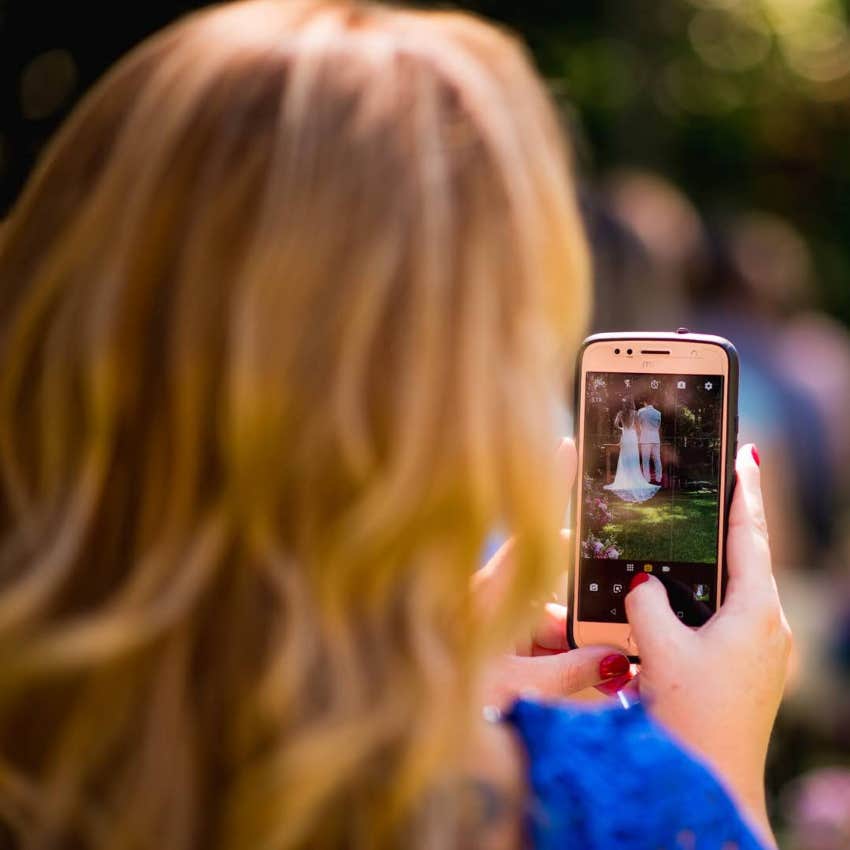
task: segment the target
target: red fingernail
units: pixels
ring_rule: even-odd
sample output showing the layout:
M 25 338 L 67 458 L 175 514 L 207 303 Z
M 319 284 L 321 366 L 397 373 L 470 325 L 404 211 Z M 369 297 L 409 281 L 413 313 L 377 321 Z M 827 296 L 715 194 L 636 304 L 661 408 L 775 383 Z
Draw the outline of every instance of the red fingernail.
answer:
M 631 591 L 639 585 L 647 581 L 649 581 L 650 577 L 648 573 L 644 572 L 639 573 L 633 577 L 630 583 L 629 590 Z
M 630 663 L 627 657 L 621 654 L 612 654 L 603 658 L 599 665 L 599 674 L 601 679 L 611 679 L 617 676 L 621 676 L 629 672 L 630 668 Z
M 760 458 L 759 453 L 757 448 L 754 444 L 752 447 L 752 455 L 755 462 L 757 466 L 760 466 Z
M 596 689 L 607 696 L 614 696 L 627 685 L 633 678 L 630 672 L 596 685 Z

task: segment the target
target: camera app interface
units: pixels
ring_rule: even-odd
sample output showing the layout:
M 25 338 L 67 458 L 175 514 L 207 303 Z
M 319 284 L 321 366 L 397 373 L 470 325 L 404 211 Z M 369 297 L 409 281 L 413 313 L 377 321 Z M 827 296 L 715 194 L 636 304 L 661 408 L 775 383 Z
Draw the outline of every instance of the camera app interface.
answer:
M 579 522 L 581 544 L 578 618 L 586 621 L 626 623 L 624 600 L 631 581 L 638 572 L 650 572 L 665 584 L 673 610 L 687 625 L 702 625 L 717 608 L 716 590 L 722 424 L 723 376 L 714 375 L 660 375 L 617 373 L 587 373 L 585 389 L 584 465 Z

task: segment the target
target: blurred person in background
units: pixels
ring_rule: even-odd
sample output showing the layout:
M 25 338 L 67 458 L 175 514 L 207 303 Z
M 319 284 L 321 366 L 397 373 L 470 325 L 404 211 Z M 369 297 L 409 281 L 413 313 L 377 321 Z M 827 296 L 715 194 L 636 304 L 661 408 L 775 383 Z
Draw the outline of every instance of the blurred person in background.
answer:
M 813 304 L 804 302 L 789 315 L 777 347 L 782 367 L 786 375 L 802 389 L 817 408 L 826 433 L 826 450 L 832 472 L 831 476 L 835 492 L 836 520 L 845 516 L 850 500 L 850 442 L 847 431 L 847 424 L 850 420 L 850 335 L 844 325 L 835 319 L 813 308 Z M 835 531 L 840 533 L 846 525 L 837 521 Z
M 794 232 L 771 233 L 777 244 L 761 251 L 766 233 L 745 228 L 743 221 L 731 230 L 710 234 L 693 204 L 674 185 L 659 175 L 624 169 L 611 173 L 604 182 L 605 195 L 615 215 L 637 236 L 649 259 L 651 284 L 648 288 L 642 320 L 647 310 L 667 318 L 667 328 L 684 326 L 729 337 L 741 354 L 740 439 L 756 441 L 772 457 L 788 459 L 765 470 L 767 508 L 777 566 L 817 566 L 832 543 L 831 481 L 834 472 L 822 450 L 825 432 L 820 408 L 784 370 L 783 329 L 774 303 L 805 286 L 809 271 L 803 246 Z
M 592 324 L 594 331 L 653 328 L 667 330 L 689 325 L 705 332 L 720 332 L 728 323 L 725 314 L 715 319 L 700 319 L 699 311 L 715 307 L 714 293 L 706 278 L 714 267 L 708 233 L 696 207 L 676 186 L 662 176 L 640 170 L 620 168 L 607 175 L 595 190 L 585 185 L 582 195 L 582 209 L 592 248 L 595 294 Z M 726 331 L 742 352 L 740 401 L 741 439 L 757 442 L 767 457 L 795 459 L 793 463 L 772 463 L 764 470 L 766 510 L 771 530 L 773 555 L 779 567 L 796 567 L 807 552 L 808 530 L 796 482 L 796 465 L 805 463 L 806 450 L 793 452 L 792 443 L 782 420 L 782 394 L 750 359 L 747 333 L 742 340 L 730 330 Z M 823 720 L 823 694 L 833 692 L 837 683 L 827 654 L 835 633 L 841 597 L 829 583 L 797 582 L 792 578 L 784 579 L 788 592 L 790 617 L 796 636 L 790 687 L 808 717 Z M 781 345 L 775 345 L 777 359 L 785 356 Z
M 845 333 L 812 309 L 813 269 L 805 242 L 786 221 L 762 213 L 729 218 L 710 230 L 704 225 L 696 208 L 679 189 L 661 176 L 623 168 L 610 174 L 602 183 L 609 209 L 638 238 L 650 265 L 641 321 L 648 311 L 664 315 L 664 304 L 675 304 L 678 311 L 670 326 L 684 325 L 730 337 L 741 354 L 740 439 L 756 441 L 774 461 L 764 469 L 766 512 L 772 533 L 772 547 L 789 616 L 796 636 L 791 682 L 794 724 L 825 728 L 847 713 L 840 668 L 831 649 L 836 644 L 841 655 L 842 584 L 840 578 L 812 581 L 811 570 L 830 570 L 841 550 L 835 547 L 837 484 L 850 477 L 841 431 L 850 413 L 850 372 L 845 371 L 849 350 Z M 633 326 L 629 316 L 623 316 L 625 326 Z M 817 332 L 825 326 L 830 332 L 822 336 Z
M 692 265 L 700 261 L 703 244 L 703 232 L 700 218 L 694 207 L 677 188 L 660 176 L 636 170 L 620 169 L 607 175 L 602 182 L 601 191 L 612 213 L 636 238 L 646 254 L 648 267 L 641 283 L 642 296 L 640 312 L 624 318 L 629 327 L 672 330 L 685 325 L 689 312 L 687 281 L 692 273 Z
M 828 452 L 828 432 L 817 399 L 795 381 L 787 366 L 787 356 L 783 350 L 788 317 L 811 286 L 812 267 L 805 242 L 789 223 L 773 215 L 752 212 L 720 219 L 711 229 L 711 253 L 702 278 L 695 285 L 696 308 L 702 322 L 724 329 L 737 342 L 746 370 L 742 375 L 743 415 L 751 411 L 752 427 L 766 433 L 771 430 L 785 440 L 784 467 L 789 474 L 782 487 L 796 499 L 799 510 L 788 512 L 803 517 L 800 545 L 777 552 L 778 564 L 805 569 L 819 569 L 834 542 L 835 480 L 839 471 Z M 749 439 L 750 433 L 744 429 L 742 436 Z M 810 361 L 811 369 L 819 365 Z
M 660 318 L 656 311 L 659 289 L 653 271 L 650 255 L 637 235 L 617 214 L 603 193 L 585 186 L 580 196 L 582 213 L 591 249 L 593 269 L 593 313 L 590 325 L 593 332 L 617 332 L 625 329 L 655 327 L 654 322 Z
M 749 317 L 755 329 L 749 340 L 752 360 L 778 385 L 785 422 L 795 435 L 787 457 L 798 468 L 803 516 L 809 518 L 808 544 L 798 563 L 804 569 L 820 569 L 828 574 L 818 582 L 805 575 L 789 576 L 785 586 L 799 611 L 798 623 L 807 620 L 806 633 L 811 632 L 820 663 L 807 665 L 809 674 L 822 679 L 807 689 L 814 710 L 821 714 L 844 703 L 846 713 L 848 699 L 823 699 L 842 684 L 830 648 L 840 639 L 839 624 L 848 600 L 848 540 L 841 518 L 846 514 L 850 473 L 846 427 L 850 411 L 850 336 L 838 324 L 817 310 L 813 262 L 807 244 L 797 230 L 785 219 L 764 213 L 750 213 L 733 218 L 721 229 L 732 271 L 730 278 L 738 281 L 742 296 L 751 306 Z
M 541 606 L 564 565 L 559 523 L 576 465 L 571 442 L 558 443 L 552 412 L 589 311 L 588 261 L 563 140 L 553 108 L 524 53 L 512 38 L 473 17 L 343 2 L 252 0 L 193 15 L 135 49 L 87 96 L 48 149 L 10 218 L 0 251 L 0 817 L 3 845 L 24 850 L 331 848 L 581 848 L 596 850 L 673 847 L 750 850 L 773 845 L 762 788 L 765 754 L 783 683 L 790 638 L 772 578 L 756 451 L 745 445 L 737 457 L 738 488 L 731 508 L 727 602 L 707 627 L 692 633 L 671 612 L 662 583 L 648 575 L 626 597 L 629 619 L 642 649 L 641 704 L 589 712 L 541 699 L 628 676 L 628 659 L 607 647 L 564 652 L 564 609 Z M 516 535 L 473 579 L 484 537 L 501 523 Z M 526 657 L 505 652 L 542 619 Z M 539 699 L 515 697 L 532 684 Z
M 778 773 L 777 786 L 795 769 L 817 764 L 835 764 L 850 744 L 846 731 L 850 712 L 847 684 L 850 631 L 841 625 L 849 620 L 846 544 L 840 535 L 849 474 L 844 424 L 850 414 L 850 348 L 846 331 L 815 309 L 814 270 L 806 242 L 790 223 L 775 215 L 754 212 L 724 217 L 705 229 L 702 242 L 693 240 L 694 216 L 682 196 L 664 215 L 656 214 L 661 202 L 647 199 L 653 185 L 643 180 L 632 193 L 616 187 L 614 196 L 631 200 L 614 206 L 642 235 L 656 266 L 663 266 L 671 251 L 664 246 L 688 244 L 694 251 L 690 262 L 668 261 L 670 277 L 677 274 L 694 303 L 686 325 L 726 336 L 734 341 L 741 355 L 740 438 L 768 446 L 775 462 L 764 470 L 766 504 L 779 583 L 796 637 L 791 681 L 773 762 Z M 669 187 L 659 195 L 671 199 L 676 191 Z

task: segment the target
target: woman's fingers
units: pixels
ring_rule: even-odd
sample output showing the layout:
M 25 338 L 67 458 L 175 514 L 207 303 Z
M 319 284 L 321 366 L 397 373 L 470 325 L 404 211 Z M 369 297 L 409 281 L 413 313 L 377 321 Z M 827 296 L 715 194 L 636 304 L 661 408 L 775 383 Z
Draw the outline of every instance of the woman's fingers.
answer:
M 716 621 L 718 627 L 732 627 L 737 637 L 742 624 L 755 628 L 759 645 L 765 650 L 771 646 L 779 646 L 787 659 L 791 646 L 791 632 L 782 608 L 772 570 L 770 549 L 761 491 L 759 461 L 754 446 L 746 445 L 739 451 L 736 461 L 737 484 L 730 512 L 729 532 L 727 542 L 728 585 L 725 603 L 719 612 Z
M 511 537 L 501 546 L 485 565 L 473 575 L 473 584 L 477 607 L 484 613 L 497 607 L 499 601 L 510 586 L 514 565 L 513 550 L 515 541 Z M 565 516 L 576 471 L 577 461 L 575 445 L 572 439 L 564 438 L 557 449 L 554 461 L 558 486 L 558 516 L 553 520 L 557 523 L 562 523 Z M 566 568 L 568 553 L 569 539 L 562 530 L 562 544 L 564 551 L 564 564 Z M 555 524 L 552 531 L 559 527 Z
M 731 504 L 727 546 L 728 583 L 726 599 L 736 605 L 761 601 L 765 592 L 776 593 L 772 575 L 771 558 L 761 490 L 759 465 L 752 444 L 747 444 L 739 450 L 736 461 L 736 486 Z
M 497 609 L 500 602 L 511 582 L 514 561 L 513 552 L 515 543 L 512 537 L 500 546 L 485 565 L 474 573 L 472 577 L 472 584 L 476 608 L 483 615 Z
M 633 637 L 638 646 L 643 664 L 649 659 L 664 657 L 667 649 L 678 641 L 686 640 L 690 630 L 679 620 L 670 607 L 666 591 L 661 581 L 647 573 L 638 573 L 635 578 L 625 600 L 626 613 Z
M 556 452 L 555 459 L 555 469 L 558 486 L 558 513 L 556 520 L 558 527 L 564 523 L 577 468 L 577 455 L 574 441 L 569 438 L 563 438 Z
M 621 651 L 613 647 L 593 646 L 547 656 L 531 657 L 505 656 L 495 664 L 487 679 L 485 700 L 493 704 L 503 706 L 524 693 L 529 692 L 540 698 L 562 698 L 628 674 L 630 667 L 628 659 Z
M 542 616 L 538 622 L 532 635 L 532 643 L 534 648 L 550 651 L 558 651 L 563 652 L 569 649 L 567 642 L 566 630 L 567 622 L 567 610 L 565 606 L 554 602 L 545 604 Z

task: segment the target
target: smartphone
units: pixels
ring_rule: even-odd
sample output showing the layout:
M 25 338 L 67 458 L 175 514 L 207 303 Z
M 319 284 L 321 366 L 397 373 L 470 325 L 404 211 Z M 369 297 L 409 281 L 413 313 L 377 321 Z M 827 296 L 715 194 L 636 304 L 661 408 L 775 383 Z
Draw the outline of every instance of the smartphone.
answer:
M 738 356 L 732 343 L 720 337 L 696 334 L 683 329 L 674 333 L 608 333 L 591 336 L 583 343 L 577 367 L 575 400 L 578 467 L 571 509 L 573 540 L 569 596 L 568 641 L 574 647 L 596 644 L 616 645 L 637 662 L 640 650 L 634 640 L 625 614 L 625 597 L 636 574 L 649 571 L 665 585 L 672 610 L 687 626 L 698 627 L 708 620 L 721 604 L 725 587 L 725 540 L 734 476 L 737 430 Z

